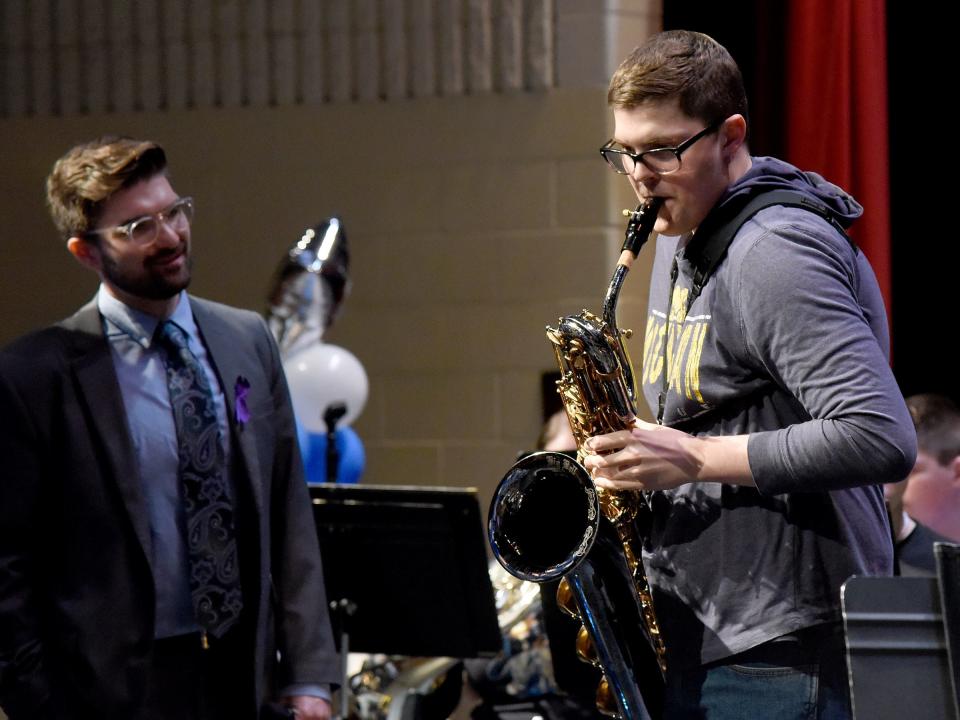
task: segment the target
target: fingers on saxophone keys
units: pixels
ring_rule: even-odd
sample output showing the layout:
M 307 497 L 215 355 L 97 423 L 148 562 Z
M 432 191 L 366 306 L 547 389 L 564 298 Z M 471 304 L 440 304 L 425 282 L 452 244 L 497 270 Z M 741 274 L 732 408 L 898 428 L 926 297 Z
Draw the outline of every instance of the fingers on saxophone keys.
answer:
M 601 455 L 594 452 L 584 457 L 583 463 L 585 468 L 590 472 L 593 477 L 597 477 L 601 475 L 608 476 L 617 471 L 616 463 L 611 459 L 613 455 Z
M 618 482 L 624 479 L 624 471 L 628 468 L 617 462 L 614 455 L 601 456 L 599 455 L 590 455 L 585 460 L 585 465 L 590 473 L 593 480 L 600 487 L 607 487 L 611 489 L 616 489 L 610 483 Z
M 630 490 L 645 489 L 644 484 L 630 475 L 617 472 L 612 477 L 600 476 L 593 476 L 594 483 L 597 487 L 609 490 Z
M 584 444 L 584 449 L 593 454 L 622 449 L 632 439 L 631 430 L 624 430 L 615 432 L 591 437 L 586 440 Z
M 584 442 L 583 449 L 585 453 L 583 460 L 584 467 L 592 472 L 602 466 L 604 458 L 600 455 L 593 438 Z

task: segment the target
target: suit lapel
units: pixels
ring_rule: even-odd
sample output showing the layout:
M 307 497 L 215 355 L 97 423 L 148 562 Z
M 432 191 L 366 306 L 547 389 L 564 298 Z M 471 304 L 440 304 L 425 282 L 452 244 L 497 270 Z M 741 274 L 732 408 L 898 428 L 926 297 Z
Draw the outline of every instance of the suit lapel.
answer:
M 245 430 L 244 425 L 237 422 L 236 403 L 236 394 L 238 379 L 251 375 L 245 368 L 244 358 L 246 353 L 237 351 L 237 342 L 253 342 L 250 338 L 237 338 L 237 328 L 229 325 L 218 316 L 215 310 L 204 301 L 191 296 L 190 301 L 194 316 L 223 390 L 231 433 L 233 452 L 239 452 L 239 458 L 246 472 L 239 473 L 238 482 L 246 482 L 253 500 L 258 518 L 263 516 L 262 484 L 259 475 L 259 466 L 253 435 Z
M 126 421 L 126 415 L 109 345 L 104 336 L 101 318 L 94 300 L 70 318 L 62 323 L 62 327 L 70 331 L 72 349 L 71 365 L 77 382 L 78 394 L 88 408 L 90 421 L 106 452 L 105 475 L 115 481 L 128 515 L 148 562 L 152 556 L 148 513 L 140 482 L 137 459 L 130 437 Z

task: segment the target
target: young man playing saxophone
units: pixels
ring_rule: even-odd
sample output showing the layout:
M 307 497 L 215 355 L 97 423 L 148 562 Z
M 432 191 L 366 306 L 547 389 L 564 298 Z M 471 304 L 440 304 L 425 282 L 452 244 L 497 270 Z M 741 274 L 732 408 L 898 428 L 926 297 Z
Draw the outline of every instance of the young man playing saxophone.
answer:
M 869 263 L 841 231 L 861 214 L 861 207 L 840 188 L 776 159 L 751 157 L 748 150 L 746 101 L 739 69 L 722 45 L 699 33 L 671 30 L 637 48 L 612 77 L 608 98 L 615 118 L 615 138 L 602 149 L 607 162 L 626 177 L 641 200 L 664 198 L 654 228 L 658 234 L 640 385 L 660 425 L 638 420 L 634 429 L 590 438 L 586 463 L 601 488 L 649 490 L 653 524 L 643 557 L 668 652 L 666 718 L 850 718 L 840 621 L 840 585 L 852 575 L 890 574 L 892 565 L 890 532 L 878 484 L 905 478 L 913 463 L 917 439 L 888 363 L 888 330 L 881 296 Z M 821 209 L 778 205 L 763 208 L 741 225 L 720 260 L 694 283 L 704 244 L 751 199 L 776 190 L 787 190 Z

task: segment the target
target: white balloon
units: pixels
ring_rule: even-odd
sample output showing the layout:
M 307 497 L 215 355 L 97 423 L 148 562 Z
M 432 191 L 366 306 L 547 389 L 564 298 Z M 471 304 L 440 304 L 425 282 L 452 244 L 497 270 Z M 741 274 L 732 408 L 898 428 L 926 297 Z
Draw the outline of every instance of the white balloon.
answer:
M 337 429 L 349 425 L 362 413 L 368 394 L 368 379 L 362 364 L 352 353 L 336 345 L 321 343 L 297 351 L 283 363 L 295 412 L 300 423 L 310 432 L 327 432 L 323 416 L 329 406 L 334 403 L 343 403 L 346 407 L 346 414 L 336 424 Z

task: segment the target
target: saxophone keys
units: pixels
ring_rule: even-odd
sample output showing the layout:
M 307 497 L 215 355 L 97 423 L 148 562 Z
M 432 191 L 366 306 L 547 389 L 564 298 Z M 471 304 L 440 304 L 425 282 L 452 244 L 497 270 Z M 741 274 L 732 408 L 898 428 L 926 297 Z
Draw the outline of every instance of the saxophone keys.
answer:
M 575 646 L 577 654 L 580 660 L 595 667 L 600 667 L 599 657 L 594 644 L 585 626 L 581 626 L 576 639 Z
M 616 718 L 620 716 L 618 705 L 615 699 L 606 675 L 604 675 L 599 683 L 596 694 L 596 706 L 598 711 L 604 716 Z
M 569 616 L 576 619 L 580 618 L 579 612 L 573 591 L 567 579 L 563 578 L 558 585 L 556 597 L 558 606 L 561 610 Z

